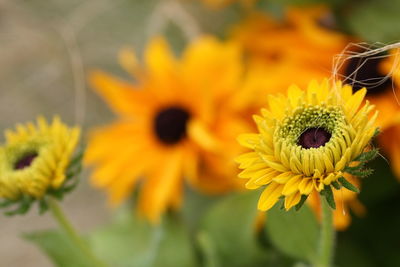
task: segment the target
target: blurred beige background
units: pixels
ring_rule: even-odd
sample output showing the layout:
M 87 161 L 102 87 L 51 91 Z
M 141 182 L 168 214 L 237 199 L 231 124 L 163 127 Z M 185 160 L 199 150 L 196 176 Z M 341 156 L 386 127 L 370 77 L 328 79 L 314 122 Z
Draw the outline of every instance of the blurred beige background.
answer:
M 14 126 L 18 122 L 23 122 L 34 119 L 40 113 L 49 118 L 54 114 L 60 114 L 69 124 L 80 123 L 86 129 L 93 125 L 101 124 L 110 120 L 112 116 L 100 99 L 91 93 L 85 84 L 85 76 L 87 71 L 95 67 L 119 72 L 116 57 L 117 52 L 122 45 L 129 44 L 140 49 L 144 43 L 146 32 L 144 28 L 147 23 L 147 16 L 154 7 L 155 1 L 97 0 L 88 1 L 78 0 L 28 1 L 10 0 L 0 2 L 0 130 Z M 20 238 L 20 233 L 56 227 L 49 213 L 39 217 L 36 207 L 26 216 L 6 217 L 0 214 L 0 266 L 36 266 L 45 267 L 53 264 L 33 245 Z M 103 193 L 91 188 L 85 173 L 77 190 L 68 196 L 62 204 L 66 212 L 77 228 L 84 232 L 106 222 L 110 215 Z

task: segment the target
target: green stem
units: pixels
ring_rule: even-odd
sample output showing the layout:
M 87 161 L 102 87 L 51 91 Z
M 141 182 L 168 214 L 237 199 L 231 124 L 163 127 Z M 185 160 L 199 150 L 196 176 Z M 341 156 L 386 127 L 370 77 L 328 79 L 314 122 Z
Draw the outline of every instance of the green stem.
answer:
M 333 220 L 332 211 L 329 205 L 325 199 L 321 197 L 321 220 L 321 226 L 320 239 L 318 255 L 316 267 L 331 267 L 333 259 L 335 242 L 335 231 L 333 225 Z
M 46 200 L 48 200 L 49 207 L 51 211 L 53 216 L 60 226 L 65 232 L 70 239 L 88 259 L 92 266 L 98 266 L 105 267 L 106 265 L 96 257 L 83 239 L 79 235 L 67 218 L 63 212 L 56 199 L 50 197 Z

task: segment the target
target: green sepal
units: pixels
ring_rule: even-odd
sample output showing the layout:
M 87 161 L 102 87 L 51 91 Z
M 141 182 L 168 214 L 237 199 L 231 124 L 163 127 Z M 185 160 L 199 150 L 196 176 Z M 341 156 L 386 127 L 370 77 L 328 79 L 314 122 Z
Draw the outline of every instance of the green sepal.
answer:
M 327 202 L 332 209 L 336 209 L 336 204 L 334 198 L 334 197 L 331 186 L 329 185 L 327 186 L 325 186 L 323 190 L 322 190 L 320 194 L 324 196 Z
M 365 163 L 374 159 L 378 156 L 379 152 L 379 149 L 375 148 L 369 151 L 361 153 L 361 154 L 354 159 L 354 161 L 359 161 L 365 164 Z
M 358 188 L 352 184 L 343 177 L 340 177 L 338 180 L 342 186 L 351 191 L 356 192 L 354 193 L 358 193 L 360 192 Z
M 44 200 L 46 199 L 42 199 L 38 201 L 39 209 L 39 214 L 41 215 L 45 213 L 49 208 L 49 206 L 47 202 L 47 201 Z
M 295 210 L 298 211 L 299 211 L 306 201 L 308 197 L 308 195 L 301 195 L 301 199 L 299 203 L 296 205 L 295 206 Z
M 3 213 L 7 216 L 20 215 L 26 214 L 29 210 L 32 204 L 35 200 L 33 197 L 28 196 L 24 195 L 24 196 L 17 200 L 15 200 L 13 204 L 17 206 L 15 209 L 6 211 Z
M 360 164 L 359 166 L 355 167 L 346 167 L 345 166 L 344 171 L 352 175 L 359 177 L 364 178 L 372 174 L 373 173 L 373 169 L 367 168 L 363 168 L 364 164 Z M 363 166 L 360 166 L 361 165 Z
M 331 184 L 336 190 L 340 190 L 341 188 L 341 186 L 339 182 L 335 181 L 334 180 Z
M 373 134 L 372 138 L 376 138 L 380 133 L 381 132 L 379 127 L 378 126 L 375 130 L 374 134 Z

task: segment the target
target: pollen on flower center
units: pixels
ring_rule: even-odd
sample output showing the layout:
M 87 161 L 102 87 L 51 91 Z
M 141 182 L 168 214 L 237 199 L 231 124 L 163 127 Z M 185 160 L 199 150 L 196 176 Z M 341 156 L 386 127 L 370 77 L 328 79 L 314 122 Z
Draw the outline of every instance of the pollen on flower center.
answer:
M 180 107 L 171 107 L 160 110 L 155 117 L 154 122 L 154 130 L 156 135 L 160 141 L 166 144 L 175 144 L 179 142 L 183 138 L 186 136 L 186 130 L 188 121 L 190 116 L 189 112 L 184 109 Z
M 20 170 L 26 168 L 30 166 L 34 160 L 38 155 L 36 152 L 33 152 L 25 155 L 21 158 L 15 163 L 14 168 L 16 170 Z
M 322 128 L 309 128 L 300 135 L 298 143 L 301 147 L 308 149 L 309 148 L 317 148 L 324 145 L 330 140 L 331 136 L 331 134 L 326 130 Z
M 345 69 L 344 73 L 345 77 L 348 77 L 348 81 L 352 86 L 354 93 L 364 87 L 368 88 L 367 89 L 367 95 L 376 95 L 381 93 L 392 86 L 392 82 L 391 78 L 385 78 L 385 75 L 381 72 L 379 68 L 380 64 L 385 57 L 382 55 L 372 55 L 374 56 L 362 57 L 354 57 L 349 60 Z

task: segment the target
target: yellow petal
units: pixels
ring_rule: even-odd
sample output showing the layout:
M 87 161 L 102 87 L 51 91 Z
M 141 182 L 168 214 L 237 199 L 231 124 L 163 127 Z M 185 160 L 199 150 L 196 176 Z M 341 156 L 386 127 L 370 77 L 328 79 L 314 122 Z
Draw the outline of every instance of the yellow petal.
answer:
M 300 192 L 297 192 L 289 196 L 286 196 L 285 199 L 284 205 L 286 210 L 288 210 L 292 207 L 296 205 L 300 202 L 301 198 L 301 196 Z
M 276 183 L 272 183 L 267 186 L 267 187 L 262 193 L 259 200 L 258 205 L 258 209 L 264 211 L 268 210 L 273 207 L 275 203 L 276 203 L 281 195 L 283 187 L 283 185 L 280 185 Z

